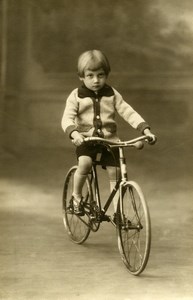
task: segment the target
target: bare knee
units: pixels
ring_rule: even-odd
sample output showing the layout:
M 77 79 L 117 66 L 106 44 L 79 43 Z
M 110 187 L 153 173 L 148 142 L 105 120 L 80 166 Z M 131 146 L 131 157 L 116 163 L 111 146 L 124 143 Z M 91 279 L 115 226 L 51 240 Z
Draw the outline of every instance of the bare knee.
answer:
M 87 175 L 90 171 L 92 166 L 92 159 L 88 156 L 81 156 L 79 157 L 78 166 L 78 170 L 79 174 L 83 175 Z

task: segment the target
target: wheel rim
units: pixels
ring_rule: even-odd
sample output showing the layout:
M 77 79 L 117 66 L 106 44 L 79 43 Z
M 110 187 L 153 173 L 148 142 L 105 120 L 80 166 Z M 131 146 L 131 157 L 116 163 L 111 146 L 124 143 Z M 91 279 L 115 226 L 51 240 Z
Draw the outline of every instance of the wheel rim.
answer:
M 119 217 L 118 236 L 118 244 L 122 259 L 128 269 L 132 274 L 137 275 L 141 273 L 144 269 L 147 263 L 149 256 L 151 239 L 151 235 L 150 220 L 148 208 L 143 195 L 138 185 L 131 181 L 129 185 L 128 183 L 124 188 L 122 205 L 121 206 L 119 215 L 123 217 Z
M 78 167 L 73 167 L 68 173 L 65 180 L 63 196 L 63 220 L 65 228 L 71 240 L 76 243 L 83 243 L 87 238 L 90 232 L 89 223 L 89 219 L 88 215 L 85 214 L 84 216 L 78 216 L 73 213 L 73 209 L 71 201 L 73 189 L 74 179 L 74 174 L 77 168 Z M 89 182 L 87 179 L 86 181 L 82 191 L 82 195 L 84 200 L 86 201 L 90 201 L 90 187 Z

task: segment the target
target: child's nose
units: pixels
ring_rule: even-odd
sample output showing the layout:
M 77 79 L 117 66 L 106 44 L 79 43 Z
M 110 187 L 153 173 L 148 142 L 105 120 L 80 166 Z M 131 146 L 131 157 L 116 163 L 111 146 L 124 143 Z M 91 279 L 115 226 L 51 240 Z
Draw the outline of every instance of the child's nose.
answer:
M 94 82 L 98 82 L 98 76 L 94 76 Z

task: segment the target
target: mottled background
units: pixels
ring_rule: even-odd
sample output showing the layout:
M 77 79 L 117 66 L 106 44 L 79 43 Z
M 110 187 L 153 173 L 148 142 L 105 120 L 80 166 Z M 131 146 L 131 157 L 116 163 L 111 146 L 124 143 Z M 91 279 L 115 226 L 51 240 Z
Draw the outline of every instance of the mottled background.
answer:
M 191 127 L 192 100 L 193 58 L 192 52 L 193 40 L 193 23 L 192 19 L 193 3 L 188 0 L 183 1 L 177 0 L 118 1 L 102 0 L 97 1 L 31 0 L 0 0 L 1 23 L 0 32 L 1 42 L 1 107 L 0 122 L 1 146 L 17 151 L 23 148 L 42 146 L 51 147 L 61 147 L 66 141 L 60 128 L 60 121 L 66 98 L 70 91 L 79 84 L 76 72 L 76 66 L 77 58 L 82 51 L 95 48 L 103 50 L 110 59 L 112 70 L 109 82 L 121 92 L 126 100 L 134 106 L 160 134 L 166 134 L 170 131 L 174 134 L 182 134 Z M 11 140 L 14 136 L 14 146 Z

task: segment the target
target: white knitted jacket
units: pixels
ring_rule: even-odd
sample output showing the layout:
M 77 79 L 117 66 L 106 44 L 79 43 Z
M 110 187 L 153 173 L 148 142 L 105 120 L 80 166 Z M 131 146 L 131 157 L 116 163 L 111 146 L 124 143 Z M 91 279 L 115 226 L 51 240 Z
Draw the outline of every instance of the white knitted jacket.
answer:
M 117 133 L 117 125 L 115 120 L 116 112 L 127 122 L 134 128 L 140 130 L 143 134 L 144 128 L 150 128 L 143 118 L 126 102 L 123 99 L 120 93 L 112 87 L 106 85 L 99 91 L 98 96 L 92 91 L 83 86 L 79 88 L 74 89 L 71 93 L 67 99 L 65 108 L 62 119 L 62 127 L 65 133 L 67 133 L 71 138 L 71 133 L 76 130 L 86 137 L 87 136 L 100 136 L 105 138 L 116 139 L 118 138 Z

